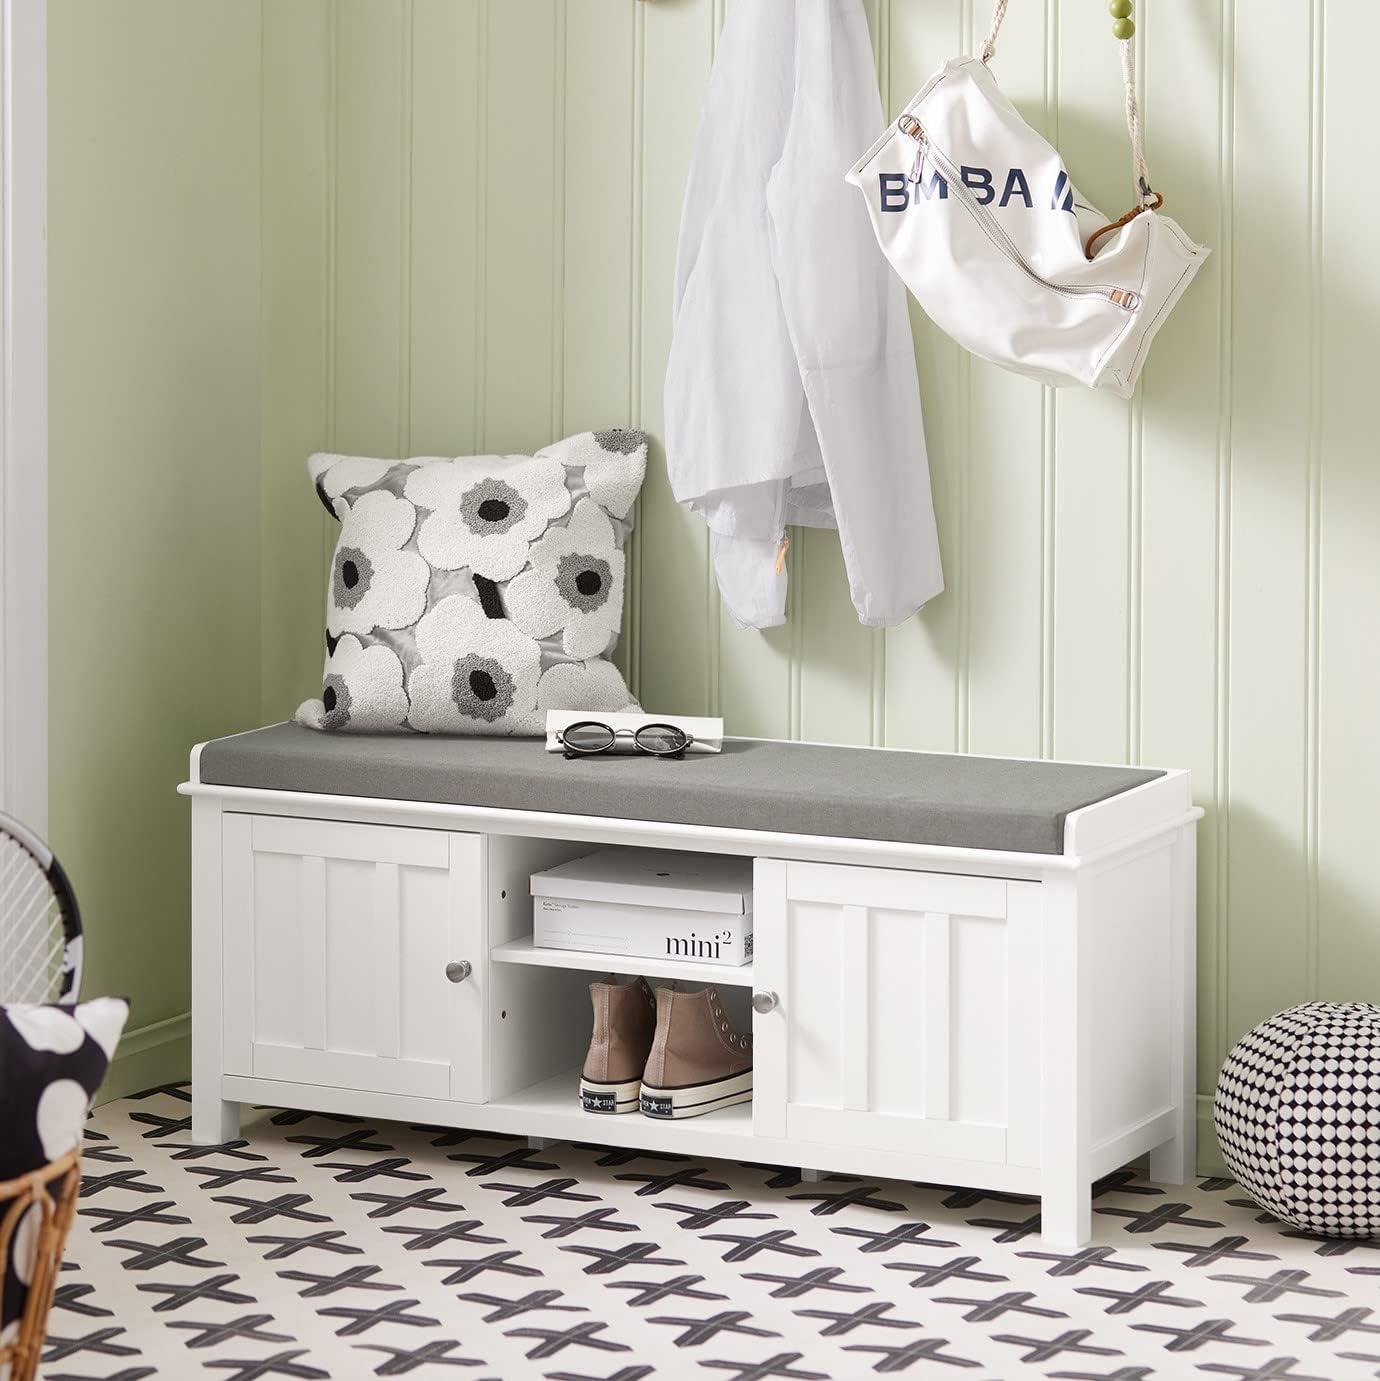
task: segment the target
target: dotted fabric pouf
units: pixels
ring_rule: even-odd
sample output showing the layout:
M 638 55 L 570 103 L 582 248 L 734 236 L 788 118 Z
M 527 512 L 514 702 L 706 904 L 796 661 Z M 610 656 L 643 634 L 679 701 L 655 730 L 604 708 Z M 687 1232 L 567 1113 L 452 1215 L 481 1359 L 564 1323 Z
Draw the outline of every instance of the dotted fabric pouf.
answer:
M 1216 1132 L 1225 1160 L 1242 1187 L 1270 1213 L 1304 1230 L 1330 1237 L 1380 1237 L 1380 1007 L 1358 1003 L 1310 1003 L 1284 1011 L 1254 1028 L 1233 1048 L 1219 1075 L 1214 1110 Z

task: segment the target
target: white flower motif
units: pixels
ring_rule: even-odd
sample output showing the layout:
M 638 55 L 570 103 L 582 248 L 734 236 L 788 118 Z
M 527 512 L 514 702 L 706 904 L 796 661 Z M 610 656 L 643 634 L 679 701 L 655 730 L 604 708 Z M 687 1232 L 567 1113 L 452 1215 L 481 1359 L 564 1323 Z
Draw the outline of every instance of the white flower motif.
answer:
M 32 1284 L 33 1268 L 36 1262 L 39 1234 L 43 1224 L 43 1208 L 36 1202 L 30 1204 L 21 1217 L 14 1233 L 11 1255 L 18 1281 L 26 1288 Z
M 583 710 L 612 712 L 625 711 L 638 712 L 641 707 L 629 691 L 617 667 L 602 657 L 586 661 L 555 664 L 544 673 L 538 686 L 537 701 L 539 710 Z
M 40 1097 L 36 1112 L 36 1129 L 45 1157 L 49 1160 L 54 1160 L 74 1148 L 79 1142 L 89 1100 L 87 1092 L 79 1083 L 69 1078 L 56 1080 L 47 1086 Z
M 324 453 L 317 453 L 308 458 L 309 475 L 318 492 L 330 499 L 338 498 L 350 489 L 371 486 L 379 482 L 398 461 Z
M 603 655 L 617 637 L 622 615 L 624 572 L 624 556 L 617 546 L 612 523 L 601 507 L 591 499 L 579 500 L 565 528 L 553 528 L 530 548 L 531 568 L 512 580 L 506 589 L 505 602 L 509 617 L 525 632 L 540 640 L 561 631 L 563 652 L 579 660 Z
M 417 523 L 413 504 L 386 491 L 373 491 L 361 495 L 351 507 L 337 500 L 341 521 L 341 532 L 333 559 L 328 594 L 327 628 L 336 636 L 347 632 L 367 635 L 376 628 L 403 629 L 416 622 L 425 609 L 430 570 L 425 560 L 414 552 L 403 550 Z
M 90 1000 L 73 1008 L 73 1014 L 82 1028 L 102 1049 L 108 1060 L 113 1057 L 129 1013 L 129 1005 L 124 999 L 105 997 Z
M 505 619 L 488 619 L 476 602 L 461 593 L 443 599 L 418 622 L 415 635 L 420 664 L 410 673 L 407 686 L 411 706 L 407 722 L 421 732 L 538 735 L 543 729 L 535 706 L 541 659 L 540 646 Z
M 398 656 L 387 644 L 377 643 L 366 646 L 354 635 L 343 635 L 326 662 L 322 698 L 303 702 L 295 716 L 296 721 L 313 728 L 328 730 L 384 731 L 404 729 L 409 706 L 404 686 L 404 670 Z
M 624 519 L 631 509 L 645 477 L 647 446 L 645 434 L 636 430 L 615 429 L 607 431 L 584 433 L 561 441 L 536 454 L 558 459 L 569 468 L 583 467 L 584 482 L 590 496 L 615 518 Z
M 70 1054 L 79 1049 L 85 1041 L 85 1032 L 68 1008 L 46 1005 L 14 1005 L 7 1009 L 10 1022 L 26 1043 L 35 1051 Z
M 432 510 L 419 529 L 417 549 L 434 566 L 448 571 L 468 567 L 476 574 L 494 581 L 508 580 L 526 565 L 528 545 L 553 521 L 569 511 L 571 500 L 563 467 L 554 460 L 537 457 L 486 457 L 466 457 L 421 465 L 410 473 L 405 484 L 406 497 L 421 508 Z

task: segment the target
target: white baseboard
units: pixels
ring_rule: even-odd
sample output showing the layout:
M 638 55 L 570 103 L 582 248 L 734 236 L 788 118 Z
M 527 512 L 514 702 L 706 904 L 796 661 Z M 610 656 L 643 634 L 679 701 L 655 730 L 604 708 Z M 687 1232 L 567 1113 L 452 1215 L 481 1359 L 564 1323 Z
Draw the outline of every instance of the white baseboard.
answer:
M 1227 1177 L 1231 1173 L 1222 1157 L 1215 1133 L 1213 1118 L 1213 1095 L 1200 1093 L 1197 1097 L 1197 1170 L 1200 1175 Z
M 126 1031 L 104 1082 L 94 1100 L 97 1105 L 168 1083 L 185 1080 L 190 1077 L 191 1035 L 191 1017 L 189 1011 L 164 1020 Z

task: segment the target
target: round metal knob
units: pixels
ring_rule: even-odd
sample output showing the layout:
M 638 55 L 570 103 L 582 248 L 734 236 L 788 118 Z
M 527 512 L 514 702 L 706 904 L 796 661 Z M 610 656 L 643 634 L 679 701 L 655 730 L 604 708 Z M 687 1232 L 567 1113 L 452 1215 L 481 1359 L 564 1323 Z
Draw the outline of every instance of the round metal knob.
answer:
M 453 983 L 460 983 L 469 977 L 472 972 L 472 964 L 469 960 L 451 961 L 446 966 L 445 972 L 448 980 Z
M 779 999 L 776 991 L 759 991 L 752 994 L 752 1006 L 757 1013 L 764 1014 L 773 1011 L 778 1004 Z

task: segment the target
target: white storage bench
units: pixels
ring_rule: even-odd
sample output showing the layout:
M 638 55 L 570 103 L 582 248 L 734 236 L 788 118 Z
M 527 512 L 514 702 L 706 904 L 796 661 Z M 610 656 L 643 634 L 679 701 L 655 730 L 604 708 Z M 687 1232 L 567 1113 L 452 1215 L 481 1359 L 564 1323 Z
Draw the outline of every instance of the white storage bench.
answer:
M 1040 1195 L 1046 1240 L 1067 1248 L 1089 1239 L 1093 1180 L 1147 1152 L 1153 1179 L 1183 1183 L 1194 1163 L 1195 820 L 1187 773 L 742 740 L 677 762 L 618 756 L 568 762 L 536 741 L 330 735 L 284 724 L 197 746 L 183 788 L 193 805 L 193 1139 L 216 1144 L 236 1136 L 240 1103 L 256 1103 L 765 1162 Z M 750 856 L 754 861 L 755 959 L 740 969 L 533 948 L 529 874 L 609 844 Z M 737 1014 L 756 1037 L 753 1102 L 685 1122 L 584 1114 L 577 1083 L 591 1024 L 586 982 L 608 970 L 704 981 L 737 994 Z

